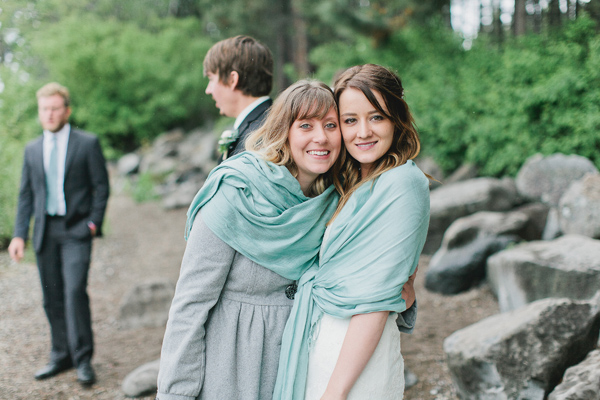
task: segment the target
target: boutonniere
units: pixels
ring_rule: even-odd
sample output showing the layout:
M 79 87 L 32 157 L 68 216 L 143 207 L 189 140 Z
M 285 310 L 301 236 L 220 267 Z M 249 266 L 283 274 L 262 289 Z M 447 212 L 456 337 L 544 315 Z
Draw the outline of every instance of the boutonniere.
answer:
M 230 145 L 235 142 L 238 138 L 239 134 L 238 130 L 234 129 L 230 130 L 225 130 L 222 134 L 219 141 L 218 142 L 219 146 L 219 150 L 222 154 L 226 153 Z

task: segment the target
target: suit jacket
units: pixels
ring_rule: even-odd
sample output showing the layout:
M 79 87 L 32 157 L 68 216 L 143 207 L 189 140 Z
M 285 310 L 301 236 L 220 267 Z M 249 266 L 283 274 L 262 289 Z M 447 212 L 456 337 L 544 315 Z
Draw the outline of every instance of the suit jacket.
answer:
M 109 183 L 105 160 L 97 137 L 84 131 L 71 128 L 68 141 L 65 165 L 64 190 L 66 206 L 65 222 L 68 233 L 74 237 L 83 239 L 92 237 L 87 224 L 90 220 L 97 226 L 97 237 L 102 235 L 102 226 L 109 193 Z M 34 216 L 33 246 L 37 253 L 41 250 L 45 228 L 46 212 L 46 184 L 43 160 L 43 135 L 27 144 L 25 150 L 14 237 L 20 237 L 27 241 L 31 217 Z
M 247 117 L 243 120 L 238 129 L 239 134 L 238 138 L 235 142 L 231 143 L 228 149 L 228 157 L 232 157 L 232 156 L 245 151 L 245 141 L 248 136 L 257 129 L 261 127 L 267 115 L 268 110 L 272 104 L 272 100 L 268 99 L 259 105 L 249 113 Z M 222 154 L 219 160 L 220 164 L 223 160 Z

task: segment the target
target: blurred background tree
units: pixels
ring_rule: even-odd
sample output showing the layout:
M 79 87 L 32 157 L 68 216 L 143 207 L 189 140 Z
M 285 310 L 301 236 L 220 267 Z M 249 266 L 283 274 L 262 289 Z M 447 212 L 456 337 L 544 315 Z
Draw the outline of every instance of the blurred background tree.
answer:
M 73 99 L 72 124 L 99 134 L 107 156 L 113 159 L 146 143 L 161 133 L 176 127 L 187 129 L 202 125 L 210 127 L 219 117 L 211 97 L 203 94 L 207 82 L 202 73 L 202 60 L 208 48 L 216 41 L 239 34 L 252 35 L 272 48 L 275 61 L 275 95 L 292 82 L 311 75 L 331 84 L 337 72 L 351 65 L 370 62 L 389 66 L 401 76 L 423 140 L 423 154 L 433 156 L 447 173 L 466 162 L 475 163 L 483 174 L 495 176 L 514 175 L 525 159 L 535 153 L 575 153 L 589 157 L 600 167 L 600 0 L 219 0 L 0 0 L 0 228 L 0 248 L 12 230 L 23 148 L 26 142 L 40 133 L 36 115 L 35 90 L 50 81 L 58 81 L 70 88 Z

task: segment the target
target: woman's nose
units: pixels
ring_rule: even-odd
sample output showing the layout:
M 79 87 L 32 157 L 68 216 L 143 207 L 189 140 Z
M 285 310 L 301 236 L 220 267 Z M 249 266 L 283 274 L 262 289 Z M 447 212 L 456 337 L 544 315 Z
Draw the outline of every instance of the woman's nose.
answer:
M 323 128 L 319 127 L 317 128 L 316 128 L 314 132 L 313 141 L 317 143 L 323 143 L 327 142 L 327 137 Z
M 371 131 L 368 125 L 368 124 L 364 123 L 364 122 L 359 124 L 357 133 L 357 137 L 362 138 L 366 138 L 370 136 L 371 136 Z

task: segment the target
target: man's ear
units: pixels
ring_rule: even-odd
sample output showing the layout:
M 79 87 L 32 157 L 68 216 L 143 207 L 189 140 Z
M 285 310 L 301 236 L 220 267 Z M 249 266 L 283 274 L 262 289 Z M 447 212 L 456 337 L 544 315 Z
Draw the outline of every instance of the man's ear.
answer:
M 239 75 L 237 71 L 231 71 L 229 76 L 228 83 L 227 85 L 231 88 L 229 89 L 235 90 L 237 87 L 239 80 Z

